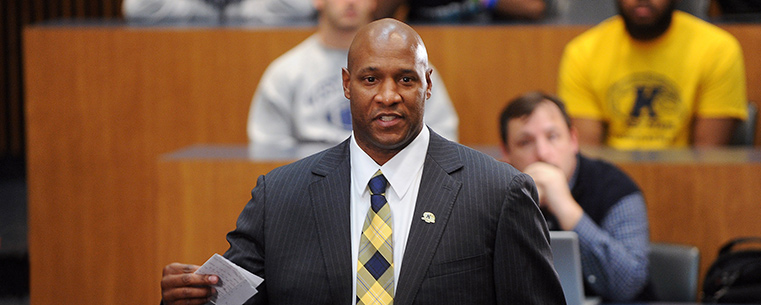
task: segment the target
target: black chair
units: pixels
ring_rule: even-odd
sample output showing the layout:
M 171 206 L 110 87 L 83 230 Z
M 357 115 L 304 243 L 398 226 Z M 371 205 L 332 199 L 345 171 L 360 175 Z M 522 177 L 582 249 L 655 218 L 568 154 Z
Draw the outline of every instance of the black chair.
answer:
M 660 301 L 677 302 L 695 302 L 697 299 L 699 272 L 699 263 L 700 257 L 698 248 L 694 246 L 683 245 L 679 244 L 655 242 L 651 244 L 651 248 L 649 256 L 650 263 L 649 267 L 650 279 L 652 285 L 656 296 Z
M 596 24 L 619 13 L 614 1 L 584 0 L 545 0 L 546 8 L 545 14 L 548 21 L 563 24 Z M 709 0 L 690 0 L 678 2 L 676 9 L 684 11 L 702 19 L 707 19 L 708 15 Z
M 758 111 L 757 107 L 754 102 L 749 102 L 747 107 L 748 115 L 747 120 L 741 121 L 736 128 L 732 138 L 729 145 L 738 146 L 754 146 L 756 126 L 758 118 Z

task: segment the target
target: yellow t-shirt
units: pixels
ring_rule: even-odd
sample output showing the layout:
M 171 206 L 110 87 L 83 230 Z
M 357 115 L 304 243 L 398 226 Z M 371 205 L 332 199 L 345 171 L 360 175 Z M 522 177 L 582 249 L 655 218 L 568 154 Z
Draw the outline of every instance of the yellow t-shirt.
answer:
M 558 95 L 565 101 L 569 115 L 573 117 L 600 120 L 607 123 L 606 144 L 619 149 L 656 149 L 690 146 L 693 118 L 697 116 L 708 118 L 732 118 L 745 119 L 747 115 L 746 83 L 742 50 L 736 39 L 724 30 L 683 12 L 676 11 L 669 29 L 661 37 L 649 42 L 636 41 L 628 36 L 621 16 L 612 17 L 577 37 L 566 46 L 560 65 Z

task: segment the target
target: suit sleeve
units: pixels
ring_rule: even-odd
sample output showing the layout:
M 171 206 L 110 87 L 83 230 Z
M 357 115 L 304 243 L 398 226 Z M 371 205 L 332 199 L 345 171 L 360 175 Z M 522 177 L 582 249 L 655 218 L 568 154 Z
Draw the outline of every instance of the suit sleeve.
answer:
M 230 245 L 224 256 L 241 267 L 265 279 L 265 281 L 257 288 L 258 293 L 248 300 L 245 304 L 250 305 L 255 304 L 259 305 L 263 304 L 267 304 L 267 284 L 264 267 L 264 255 L 265 251 L 264 244 L 265 197 L 266 189 L 265 176 L 260 176 L 257 181 L 257 185 L 252 191 L 252 199 L 248 202 L 238 218 L 236 225 L 236 229 L 227 234 L 227 239 Z
M 519 174 L 510 183 L 507 195 L 504 200 L 497 231 L 497 238 L 495 243 L 494 266 L 494 273 L 498 304 L 565 304 L 565 298 L 556 272 L 553 265 L 548 230 L 546 224 L 537 204 L 538 198 L 536 187 L 530 177 L 524 174 Z

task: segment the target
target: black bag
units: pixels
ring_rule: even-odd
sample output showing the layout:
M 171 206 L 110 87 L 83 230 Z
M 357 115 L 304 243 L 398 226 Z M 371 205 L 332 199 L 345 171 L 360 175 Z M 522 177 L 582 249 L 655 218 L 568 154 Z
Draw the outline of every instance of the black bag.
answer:
M 761 237 L 745 237 L 729 240 L 719 251 L 718 256 L 709 269 L 703 284 L 703 303 L 761 303 Z M 755 243 L 760 246 L 752 249 L 732 249 L 736 246 Z

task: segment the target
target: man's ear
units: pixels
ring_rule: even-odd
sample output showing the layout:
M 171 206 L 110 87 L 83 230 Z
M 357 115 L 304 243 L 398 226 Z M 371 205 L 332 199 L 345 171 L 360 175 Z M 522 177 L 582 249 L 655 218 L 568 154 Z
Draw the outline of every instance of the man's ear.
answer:
M 427 100 L 431 97 L 432 91 L 432 87 L 433 85 L 431 81 L 431 77 L 433 70 L 434 69 L 430 68 L 426 71 L 426 81 L 427 85 L 425 99 Z
M 349 86 L 351 75 L 350 77 L 350 73 L 346 68 L 342 68 L 342 82 L 345 99 L 346 98 L 350 100 L 350 90 Z
M 577 153 L 579 152 L 579 145 L 578 132 L 574 125 L 570 127 L 569 133 L 571 144 L 573 147 L 574 152 Z

